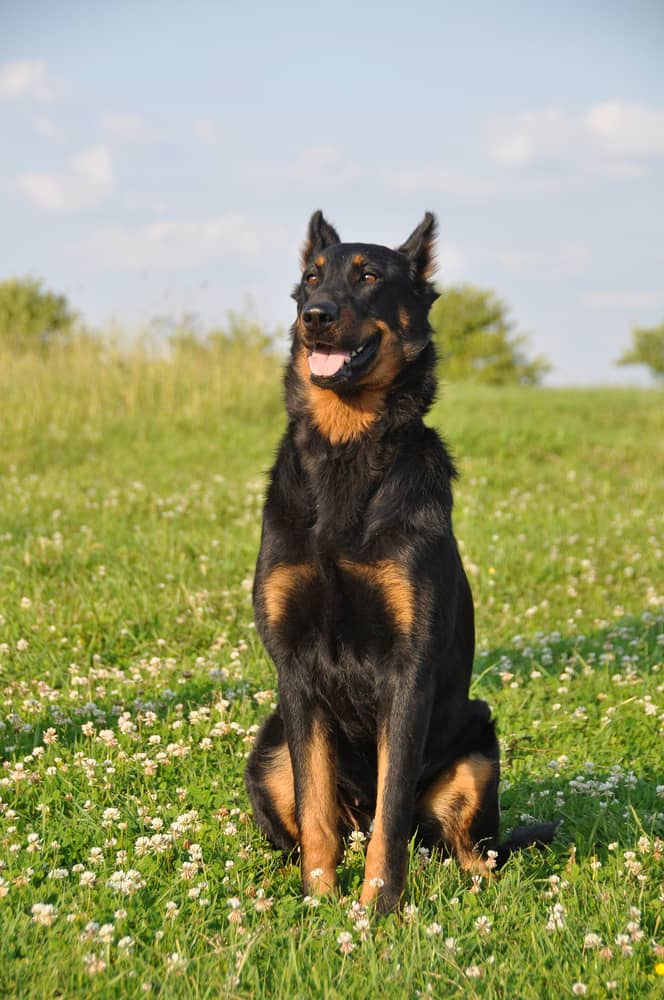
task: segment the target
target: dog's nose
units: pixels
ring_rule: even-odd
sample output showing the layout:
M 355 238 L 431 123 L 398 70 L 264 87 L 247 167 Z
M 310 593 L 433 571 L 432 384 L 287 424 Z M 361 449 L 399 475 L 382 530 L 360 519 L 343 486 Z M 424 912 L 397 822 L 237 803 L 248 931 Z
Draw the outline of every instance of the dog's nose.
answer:
M 318 331 L 326 328 L 333 324 L 338 318 L 339 312 L 338 308 L 333 302 L 324 302 L 316 305 L 312 305 L 303 310 L 302 317 L 305 327 L 310 331 Z

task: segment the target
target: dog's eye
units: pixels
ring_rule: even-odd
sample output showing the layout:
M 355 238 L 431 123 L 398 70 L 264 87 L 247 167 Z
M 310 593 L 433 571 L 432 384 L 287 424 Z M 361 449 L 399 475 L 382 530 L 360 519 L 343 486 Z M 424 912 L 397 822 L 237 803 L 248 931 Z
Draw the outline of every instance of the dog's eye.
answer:
M 371 272 L 366 271 L 361 274 L 361 279 L 364 283 L 371 284 L 377 282 L 377 275 Z
M 305 276 L 305 283 L 309 285 L 315 285 L 318 281 L 318 275 L 314 273 L 310 273 Z

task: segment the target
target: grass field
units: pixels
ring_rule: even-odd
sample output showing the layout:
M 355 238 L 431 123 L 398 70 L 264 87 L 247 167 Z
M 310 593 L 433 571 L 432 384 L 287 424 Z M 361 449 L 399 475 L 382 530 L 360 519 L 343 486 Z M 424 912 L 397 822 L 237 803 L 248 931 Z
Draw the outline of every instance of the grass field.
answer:
M 528 817 L 564 820 L 551 851 L 514 856 L 497 880 L 479 884 L 450 863 L 414 850 L 403 913 L 379 921 L 357 909 L 364 846 L 349 845 L 340 880 L 344 897 L 314 905 L 300 898 L 298 870 L 271 850 L 252 823 L 241 775 L 256 728 L 275 699 L 275 675 L 251 624 L 250 584 L 258 544 L 263 483 L 283 424 L 278 368 L 271 358 L 235 348 L 208 353 L 185 350 L 173 361 L 82 346 L 47 358 L 0 356 L 0 995 L 23 997 L 420 997 L 555 998 L 569 996 L 640 998 L 661 996 L 664 984 L 664 714 L 662 536 L 664 407 L 657 391 L 494 390 L 447 386 L 431 417 L 457 455 L 456 528 L 476 599 L 479 643 L 473 692 L 491 702 L 498 719 L 504 755 L 502 801 L 504 829 Z

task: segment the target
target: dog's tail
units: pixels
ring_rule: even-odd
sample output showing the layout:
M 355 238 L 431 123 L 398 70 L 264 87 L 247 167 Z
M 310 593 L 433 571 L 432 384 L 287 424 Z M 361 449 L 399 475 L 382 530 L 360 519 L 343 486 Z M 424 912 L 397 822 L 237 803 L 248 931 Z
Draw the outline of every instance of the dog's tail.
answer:
M 552 822 L 542 823 L 514 828 L 508 837 L 498 848 L 498 856 L 496 860 L 496 868 L 500 869 L 512 854 L 528 847 L 544 848 L 551 843 L 562 820 Z

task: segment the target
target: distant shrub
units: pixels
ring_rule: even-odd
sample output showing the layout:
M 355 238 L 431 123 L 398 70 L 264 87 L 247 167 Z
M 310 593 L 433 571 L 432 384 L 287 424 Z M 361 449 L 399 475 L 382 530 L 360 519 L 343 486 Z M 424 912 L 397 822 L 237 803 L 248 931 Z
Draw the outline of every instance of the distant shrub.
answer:
M 657 326 L 649 328 L 634 328 L 632 332 L 632 345 L 615 363 L 619 365 L 626 365 L 641 364 L 646 365 L 658 380 L 664 380 L 664 321 Z
M 278 334 L 269 333 L 250 313 L 238 313 L 229 309 L 224 322 L 205 330 L 197 314 L 185 313 L 179 318 L 164 316 L 153 317 L 148 329 L 148 336 L 168 345 L 172 352 L 177 355 L 195 355 L 224 354 L 231 351 L 241 350 L 245 352 L 270 353 L 277 347 Z
M 0 282 L 0 344 L 17 351 L 46 348 L 55 341 L 62 341 L 71 334 L 78 316 L 70 306 L 65 296 L 46 290 L 40 280 L 31 278 L 16 278 Z

